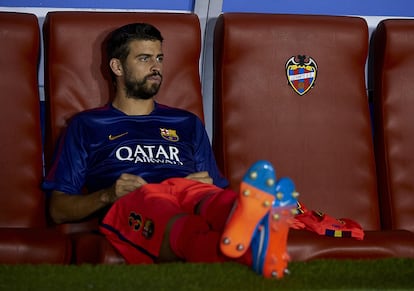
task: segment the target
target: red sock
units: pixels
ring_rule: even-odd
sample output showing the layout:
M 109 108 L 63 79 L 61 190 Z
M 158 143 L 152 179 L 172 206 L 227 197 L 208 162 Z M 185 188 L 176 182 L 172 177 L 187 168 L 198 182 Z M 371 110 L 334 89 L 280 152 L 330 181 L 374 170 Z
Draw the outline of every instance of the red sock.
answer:
M 202 201 L 202 205 L 200 210 L 200 214 L 207 222 L 210 226 L 212 230 L 216 231 L 221 233 L 224 229 L 224 227 L 235 202 L 239 194 L 231 190 L 224 190 L 208 197 L 206 200 Z
M 219 250 L 220 233 L 211 231 L 209 226 L 201 216 L 193 215 L 187 215 L 177 219 L 172 228 L 170 234 L 170 246 L 176 255 L 188 262 L 221 262 L 229 260 L 223 256 Z
M 222 254 L 219 248 L 219 242 L 221 238 L 221 232 L 211 231 L 205 220 L 201 216 L 195 215 L 187 215 L 177 219 L 172 228 L 170 234 L 170 246 L 176 255 L 188 262 L 219 262 L 234 261 L 248 266 L 252 266 L 252 257 L 250 249 L 241 257 L 236 259 L 229 258 Z

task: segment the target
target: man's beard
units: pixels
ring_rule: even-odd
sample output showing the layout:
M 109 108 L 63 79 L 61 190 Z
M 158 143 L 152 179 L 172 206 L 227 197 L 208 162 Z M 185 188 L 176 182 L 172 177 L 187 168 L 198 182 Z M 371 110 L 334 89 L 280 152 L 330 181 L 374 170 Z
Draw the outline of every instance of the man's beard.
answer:
M 125 85 L 127 97 L 131 98 L 136 99 L 146 100 L 151 98 L 157 94 L 161 85 L 162 81 L 162 75 L 158 72 L 154 72 L 154 73 L 145 77 L 141 80 L 133 80 L 128 73 L 126 74 Z M 157 76 L 157 75 L 161 77 L 161 81 L 159 84 L 155 83 L 149 86 L 147 84 L 148 77 L 149 78 L 153 76 Z

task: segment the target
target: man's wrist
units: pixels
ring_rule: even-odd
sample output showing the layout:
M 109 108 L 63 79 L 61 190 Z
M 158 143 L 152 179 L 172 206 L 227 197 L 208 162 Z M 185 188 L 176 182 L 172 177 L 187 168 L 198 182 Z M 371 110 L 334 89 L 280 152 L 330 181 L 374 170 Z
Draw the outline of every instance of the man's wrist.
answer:
M 100 201 L 105 204 L 109 204 L 114 202 L 113 196 L 115 196 L 110 193 L 111 192 L 106 190 L 102 192 L 99 197 Z

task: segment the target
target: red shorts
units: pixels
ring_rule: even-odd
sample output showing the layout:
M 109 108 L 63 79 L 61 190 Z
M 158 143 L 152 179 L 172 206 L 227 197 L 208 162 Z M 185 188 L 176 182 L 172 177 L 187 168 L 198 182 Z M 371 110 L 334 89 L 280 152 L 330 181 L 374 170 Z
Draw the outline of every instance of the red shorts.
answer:
M 207 184 L 183 178 L 171 178 L 159 184 L 147 184 L 117 200 L 112 206 L 104 218 L 100 227 L 100 231 L 104 234 L 114 247 L 118 250 L 128 263 L 134 264 L 143 263 L 154 263 L 158 257 L 165 230 L 168 222 L 174 216 L 185 213 L 194 214 L 194 208 L 200 200 L 205 197 L 224 190 L 214 185 Z

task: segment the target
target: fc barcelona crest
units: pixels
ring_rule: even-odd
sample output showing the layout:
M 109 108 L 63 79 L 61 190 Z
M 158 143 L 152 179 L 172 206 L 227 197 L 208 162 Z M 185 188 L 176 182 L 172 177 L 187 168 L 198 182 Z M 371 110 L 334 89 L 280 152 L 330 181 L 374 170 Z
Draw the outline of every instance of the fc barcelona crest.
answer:
M 313 86 L 315 82 L 317 74 L 317 65 L 315 61 L 311 57 L 303 55 L 296 56 L 292 56 L 285 64 L 288 83 L 293 89 L 297 94 L 302 95 L 306 94 Z
M 180 139 L 179 138 L 177 134 L 176 130 L 163 128 L 160 128 L 160 133 L 163 138 L 169 141 L 176 142 Z

